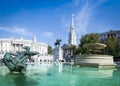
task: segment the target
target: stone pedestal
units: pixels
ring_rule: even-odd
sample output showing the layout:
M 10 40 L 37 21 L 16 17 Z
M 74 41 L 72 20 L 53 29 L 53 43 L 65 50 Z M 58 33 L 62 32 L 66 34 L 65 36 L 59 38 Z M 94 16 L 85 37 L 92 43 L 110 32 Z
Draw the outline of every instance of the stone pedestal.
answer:
M 53 49 L 53 57 L 54 61 L 63 61 L 64 60 L 63 57 L 63 51 L 61 47 L 55 47 L 57 48 Z
M 76 63 L 75 64 L 80 66 L 83 67 L 83 66 L 86 67 L 96 67 L 102 69 L 111 68 L 115 68 L 116 65 L 114 64 L 113 60 L 113 56 L 107 55 L 79 55 L 77 56 L 76 57 Z

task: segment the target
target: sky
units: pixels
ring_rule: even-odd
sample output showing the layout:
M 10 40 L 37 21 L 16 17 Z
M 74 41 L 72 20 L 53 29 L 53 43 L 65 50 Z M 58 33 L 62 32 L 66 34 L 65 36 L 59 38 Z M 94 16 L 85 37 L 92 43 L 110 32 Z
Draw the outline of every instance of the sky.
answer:
M 71 23 L 71 18 L 73 13 L 75 17 L 75 30 L 77 38 L 77 44 L 81 43 L 79 41 L 82 35 L 89 33 L 99 33 L 106 32 L 110 30 L 120 30 L 120 0 L 0 0 L 0 38 L 18 38 L 22 37 L 25 39 L 31 40 L 33 36 L 36 36 L 38 42 L 41 42 L 46 43 L 53 47 L 56 40 L 57 39 L 62 39 L 62 43 L 60 44 L 68 43 L 68 34 L 70 29 Z

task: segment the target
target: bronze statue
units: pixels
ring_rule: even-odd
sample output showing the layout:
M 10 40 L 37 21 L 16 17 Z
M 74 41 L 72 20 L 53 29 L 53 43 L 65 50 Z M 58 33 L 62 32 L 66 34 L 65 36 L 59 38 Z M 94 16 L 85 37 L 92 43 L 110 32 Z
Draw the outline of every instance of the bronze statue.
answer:
M 26 60 L 32 58 L 30 57 L 38 54 L 40 54 L 38 52 L 34 51 L 30 51 L 30 47 L 29 46 L 25 46 L 22 48 L 26 50 L 24 51 L 18 52 L 14 54 L 9 52 L 6 52 L 4 56 L 3 61 L 8 68 L 9 68 L 10 72 L 19 72 L 24 73 L 26 70 L 26 65 L 27 67 L 26 62 Z
M 60 42 L 63 41 L 61 39 L 57 39 L 55 43 L 54 44 L 55 47 L 60 46 Z

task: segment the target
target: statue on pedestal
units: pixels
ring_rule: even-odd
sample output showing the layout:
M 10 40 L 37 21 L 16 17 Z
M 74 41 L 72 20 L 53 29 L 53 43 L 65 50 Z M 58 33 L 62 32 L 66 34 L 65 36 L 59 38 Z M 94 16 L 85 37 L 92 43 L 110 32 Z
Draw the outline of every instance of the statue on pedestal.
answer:
M 54 61 L 63 61 L 63 51 L 61 47 L 60 48 L 60 44 L 62 40 L 61 39 L 57 39 L 55 43 L 54 42 L 55 48 L 53 50 L 53 55 Z
M 55 43 L 54 44 L 55 47 L 60 46 L 60 42 L 63 41 L 61 39 L 57 39 Z
M 26 65 L 27 67 L 26 62 L 27 59 L 31 59 L 31 55 L 32 56 L 39 54 L 38 52 L 34 51 L 30 51 L 30 47 L 29 46 L 25 46 L 22 48 L 26 51 L 23 51 L 15 53 L 6 52 L 4 56 L 3 61 L 8 68 L 9 68 L 10 72 L 19 72 L 24 73 L 26 70 Z

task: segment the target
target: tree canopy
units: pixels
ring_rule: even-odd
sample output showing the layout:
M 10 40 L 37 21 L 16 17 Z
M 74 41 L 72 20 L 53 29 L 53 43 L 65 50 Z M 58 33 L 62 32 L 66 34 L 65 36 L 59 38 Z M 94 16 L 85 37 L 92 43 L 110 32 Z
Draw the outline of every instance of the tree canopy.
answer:
M 100 43 L 100 39 L 98 33 L 90 33 L 92 34 L 87 34 L 83 36 L 82 37 L 80 40 L 82 47 L 84 44 L 91 43 Z
M 112 36 L 110 37 L 108 37 L 105 42 L 105 43 L 107 46 L 105 52 L 107 54 L 111 55 L 115 55 L 115 56 L 119 54 L 119 40 L 116 38 Z
M 81 37 L 79 46 L 76 50 L 76 51 L 77 54 L 82 53 L 80 54 L 90 53 L 88 49 L 84 48 L 83 45 L 90 43 L 100 43 L 100 41 L 99 34 L 97 33 L 90 33 L 92 34 L 88 34 L 84 35 Z M 112 37 L 108 37 L 105 41 L 105 44 L 108 46 L 103 50 L 103 54 L 106 54 L 116 56 L 120 56 L 120 50 L 119 52 L 120 48 L 119 46 L 120 42 L 116 37 L 110 36 Z
M 98 33 L 91 33 L 91 34 L 86 34 L 86 35 L 84 35 L 81 37 L 81 39 L 80 39 L 80 46 L 79 46 L 80 48 L 78 48 L 79 50 L 76 51 L 79 51 L 79 53 L 85 54 L 84 53 L 90 53 L 89 50 L 83 47 L 83 45 L 88 44 L 88 43 L 100 43 L 100 39 Z M 77 53 L 78 53 L 78 52 Z
M 49 44 L 48 49 L 48 54 L 51 54 L 52 52 L 52 48 Z

